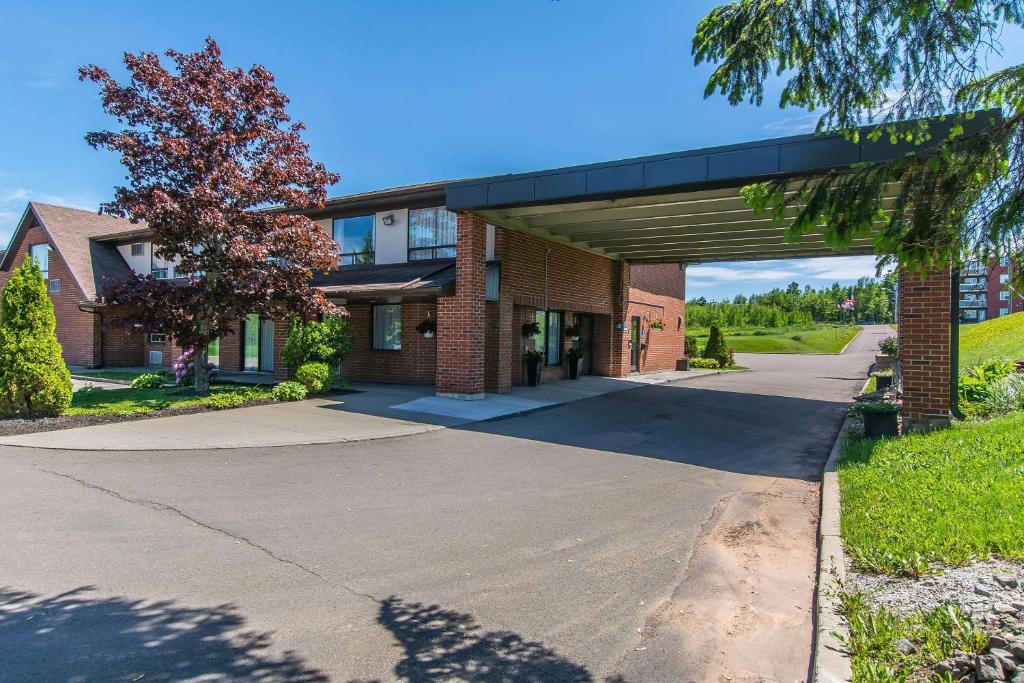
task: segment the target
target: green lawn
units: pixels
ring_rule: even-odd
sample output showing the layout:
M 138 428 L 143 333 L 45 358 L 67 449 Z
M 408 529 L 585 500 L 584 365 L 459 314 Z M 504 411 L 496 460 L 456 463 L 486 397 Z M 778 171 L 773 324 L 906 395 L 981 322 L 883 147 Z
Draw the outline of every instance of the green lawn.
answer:
M 144 414 L 173 407 L 180 408 L 208 405 L 211 396 L 226 394 L 238 394 L 250 401 L 268 398 L 271 394 L 271 387 L 235 385 L 214 385 L 211 389 L 211 395 L 202 397 L 194 395 L 190 388 L 168 387 L 148 389 L 80 389 L 73 394 L 72 403 L 66 415 Z
M 964 423 L 943 431 L 878 440 L 852 440 L 847 443 L 839 467 L 841 494 L 841 534 L 856 569 L 863 571 L 916 576 L 928 570 L 929 562 L 963 565 L 977 558 L 996 556 L 1011 559 L 1024 559 L 1024 535 L 1020 531 L 1024 522 L 1024 464 L 1024 412 L 980 423 Z
M 974 324 L 961 325 L 959 329 L 959 360 L 961 370 L 983 363 L 988 360 L 998 358 L 1013 360 L 1024 358 L 1024 313 L 1017 313 Z
M 787 329 L 741 330 L 742 334 L 733 334 L 725 330 L 726 345 L 733 348 L 737 353 L 839 353 L 856 335 L 861 329 L 857 326 L 843 326 L 839 327 L 820 327 L 816 329 Z M 707 341 L 707 334 L 696 335 L 699 347 L 702 351 Z
M 849 648 L 852 654 L 852 682 L 857 683 L 875 683 L 882 681 L 924 680 L 911 677 L 923 667 L 930 667 L 952 656 L 955 651 L 980 653 L 986 651 L 989 638 L 978 630 L 959 606 L 945 605 L 926 611 L 919 610 L 907 615 L 897 614 L 883 607 L 873 606 L 863 593 L 846 593 L 841 595 L 842 607 L 850 629 Z M 902 638 L 908 640 L 916 646 L 912 652 L 903 652 L 896 646 Z

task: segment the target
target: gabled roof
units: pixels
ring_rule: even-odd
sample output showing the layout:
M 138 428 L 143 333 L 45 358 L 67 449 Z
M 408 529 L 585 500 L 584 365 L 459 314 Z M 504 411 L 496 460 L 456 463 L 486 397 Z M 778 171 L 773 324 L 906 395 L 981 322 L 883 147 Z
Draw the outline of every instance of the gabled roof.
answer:
M 13 266 L 10 262 L 27 229 L 38 225 L 46 232 L 87 300 L 95 300 L 108 279 L 125 279 L 131 274 L 130 269 L 114 245 L 95 242 L 90 238 L 118 233 L 131 233 L 139 230 L 140 226 L 125 219 L 99 214 L 94 211 L 59 206 L 38 202 L 30 202 L 12 238 L 10 248 L 0 262 L 0 270 L 8 270 Z

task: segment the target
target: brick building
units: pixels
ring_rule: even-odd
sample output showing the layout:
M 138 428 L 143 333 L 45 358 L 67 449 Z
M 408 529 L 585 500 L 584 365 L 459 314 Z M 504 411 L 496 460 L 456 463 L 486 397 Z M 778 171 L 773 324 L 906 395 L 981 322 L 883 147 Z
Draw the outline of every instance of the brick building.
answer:
M 339 270 L 315 277 L 314 283 L 349 311 L 354 344 L 343 365 L 343 375 L 354 380 L 433 385 L 452 373 L 477 373 L 480 391 L 501 392 L 525 381 L 524 352 L 532 348 L 544 353 L 542 379 L 547 382 L 567 376 L 566 354 L 571 347 L 582 349 L 584 373 L 616 376 L 674 368 L 684 348 L 684 268 L 678 263 L 634 266 L 566 244 L 480 222 L 476 232 L 467 232 L 463 220 L 444 208 L 446 182 L 339 197 L 310 216 L 339 243 Z M 0 266 L 0 286 L 28 254 L 40 262 L 55 306 L 58 336 L 68 364 L 88 367 L 169 366 L 182 352 L 166 334 L 129 332 L 104 322 L 105 308 L 100 301 L 105 283 L 127 277 L 132 271 L 162 278 L 176 278 L 175 263 L 156 259 L 147 227 L 93 212 L 33 202 L 28 206 Z M 281 357 L 287 325 L 250 316 L 211 347 L 211 358 L 222 370 L 289 375 Z M 479 283 L 486 295 L 470 314 L 459 308 L 459 257 L 464 251 L 480 255 Z M 444 318 L 435 335 L 416 331 L 423 321 Z M 523 323 L 540 322 L 539 335 L 523 337 Z M 475 340 L 483 338 L 484 354 L 470 352 Z M 461 317 L 448 319 L 445 313 L 458 309 Z
M 973 323 L 1024 311 L 1024 296 L 1012 290 L 1010 283 L 1012 276 L 1012 271 L 1017 265 L 1007 258 L 1000 259 L 992 258 L 987 263 L 977 262 L 968 263 L 959 271 L 960 323 Z

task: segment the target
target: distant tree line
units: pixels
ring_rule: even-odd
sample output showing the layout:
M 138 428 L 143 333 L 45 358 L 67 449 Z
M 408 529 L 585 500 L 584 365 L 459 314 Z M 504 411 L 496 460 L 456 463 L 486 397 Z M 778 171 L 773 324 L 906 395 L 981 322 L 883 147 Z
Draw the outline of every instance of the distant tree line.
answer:
M 714 324 L 730 328 L 757 327 L 777 328 L 818 323 L 866 321 L 882 323 L 894 322 L 896 279 L 895 272 L 880 278 L 862 277 L 852 286 L 843 286 L 838 283 L 817 290 L 808 285 L 802 288 L 794 281 L 786 289 L 776 288 L 764 293 L 747 296 L 740 294 L 730 300 L 710 301 L 703 296 L 687 301 L 687 323 L 690 328 L 708 328 Z M 841 309 L 839 305 L 851 298 L 854 302 L 852 310 Z

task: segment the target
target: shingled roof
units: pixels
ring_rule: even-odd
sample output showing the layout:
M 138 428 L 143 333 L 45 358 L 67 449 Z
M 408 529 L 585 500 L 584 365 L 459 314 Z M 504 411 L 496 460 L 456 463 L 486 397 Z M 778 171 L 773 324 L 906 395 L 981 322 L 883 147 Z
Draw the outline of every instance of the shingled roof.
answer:
M 59 206 L 37 202 L 30 202 L 13 236 L 7 253 L 0 261 L 0 271 L 7 271 L 13 266 L 10 262 L 17 251 L 25 231 L 32 227 L 39 226 L 47 233 L 55 249 L 67 265 L 87 301 L 95 301 L 108 279 L 126 279 L 130 274 L 130 269 L 114 245 L 95 241 L 91 237 L 108 237 L 115 234 L 137 232 L 142 226 L 120 218 L 99 214 L 94 211 Z

